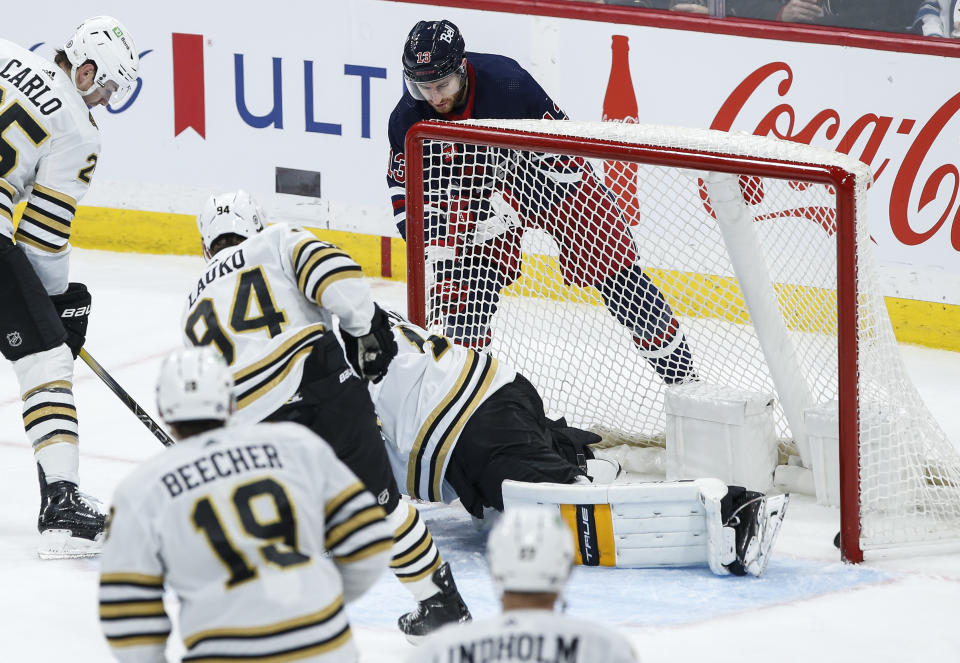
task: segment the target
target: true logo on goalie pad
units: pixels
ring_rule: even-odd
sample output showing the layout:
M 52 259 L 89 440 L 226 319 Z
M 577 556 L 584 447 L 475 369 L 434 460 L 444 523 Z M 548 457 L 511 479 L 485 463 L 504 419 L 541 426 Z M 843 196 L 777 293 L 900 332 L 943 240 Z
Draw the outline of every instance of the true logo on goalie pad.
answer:
M 613 533 L 612 518 L 609 504 L 592 504 L 582 505 L 560 504 L 561 515 L 575 535 L 575 563 L 588 566 L 616 566 L 616 554 Z

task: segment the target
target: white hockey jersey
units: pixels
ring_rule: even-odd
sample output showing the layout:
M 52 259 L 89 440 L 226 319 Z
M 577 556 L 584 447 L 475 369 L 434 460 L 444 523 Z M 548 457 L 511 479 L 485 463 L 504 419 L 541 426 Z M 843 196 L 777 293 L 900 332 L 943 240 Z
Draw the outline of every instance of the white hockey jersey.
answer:
M 232 248 L 222 250 L 211 259 L 189 295 L 181 326 L 187 345 L 212 345 L 220 351 L 233 371 L 238 409 L 231 420 L 242 424 L 260 421 L 288 401 L 300 385 L 304 364 L 313 344 L 331 329 L 332 313 L 339 317 L 341 327 L 355 335 L 368 334 L 374 309 L 361 269 L 347 254 L 334 245 L 321 241 L 307 231 L 284 224 L 276 224 Z
M 100 150 L 100 135 L 92 116 L 67 74 L 53 63 L 9 41 L 0 39 L 0 143 L 0 234 L 15 238 L 29 258 L 49 294 L 60 294 L 66 290 L 68 283 L 68 260 L 71 225 L 78 202 L 87 192 Z M 15 234 L 12 221 L 14 206 L 24 199 L 27 203 Z
M 304 427 L 291 423 L 263 423 L 250 426 L 230 426 L 189 438 L 138 467 L 115 492 L 102 554 L 99 597 L 101 626 L 116 657 L 122 661 L 163 661 L 164 645 L 171 626 L 162 601 L 164 585 L 180 599 L 179 629 L 188 652 L 185 659 L 224 660 L 257 658 L 263 660 L 355 661 L 356 655 L 344 605 L 367 590 L 386 568 L 393 536 L 381 506 L 323 440 Z
M 514 380 L 516 371 L 492 357 L 456 344 L 442 336 L 434 335 L 391 312 L 390 316 L 399 354 L 390 362 L 385 378 L 378 383 L 369 383 L 369 390 L 379 417 L 397 482 L 408 495 L 425 500 L 451 502 L 458 497 L 444 477 L 452 452 L 467 421 L 477 408 L 498 389 Z
M 565 663 L 634 663 L 638 660 L 629 642 L 621 635 L 600 625 L 565 615 L 542 610 L 513 610 L 492 619 L 445 627 L 428 637 L 407 660 L 408 663 L 464 663 L 481 661 L 506 663 L 511 661 Z

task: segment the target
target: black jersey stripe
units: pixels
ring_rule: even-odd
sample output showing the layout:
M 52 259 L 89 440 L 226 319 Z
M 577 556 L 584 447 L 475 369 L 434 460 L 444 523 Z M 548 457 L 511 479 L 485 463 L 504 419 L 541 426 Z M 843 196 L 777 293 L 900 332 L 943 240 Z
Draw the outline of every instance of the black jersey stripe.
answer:
M 468 398 L 463 401 L 460 410 L 452 420 L 434 448 L 430 461 L 430 481 L 429 488 L 431 501 L 440 501 L 443 470 L 448 456 L 461 431 L 473 413 L 486 396 L 497 370 L 497 361 L 487 356 L 476 353 L 484 360 L 484 364 L 478 377 L 476 386 Z
M 67 240 L 69 239 L 71 232 L 70 226 L 59 220 L 53 222 L 47 218 L 37 214 L 34 210 L 24 209 L 21 226 L 29 225 L 37 229 Z
M 328 528 L 325 534 L 325 549 L 331 550 L 341 544 L 354 534 L 383 520 L 387 516 L 381 505 L 375 504 L 354 513 L 346 520 L 332 527 Z M 344 554 L 349 554 L 353 551 L 344 551 Z
M 206 653 L 199 655 L 193 655 L 189 654 L 183 657 L 181 661 L 193 663 L 221 663 L 225 661 L 235 661 L 254 660 L 264 663 L 278 663 L 302 659 L 311 656 L 317 656 L 341 647 L 349 641 L 352 637 L 349 624 L 335 635 L 306 645 L 274 650 L 266 652 L 241 654 L 233 653 Z
M 379 553 L 383 552 L 387 552 L 392 548 L 393 542 L 393 538 L 388 536 L 372 540 L 357 548 L 348 554 L 340 555 L 335 555 L 337 562 L 347 564 L 362 560 Z
M 325 505 L 325 519 L 328 523 L 333 521 L 342 508 L 356 497 L 363 494 L 366 489 L 362 482 L 357 481 L 341 491 L 332 498 L 327 501 Z
M 408 456 L 407 489 L 409 495 L 422 499 L 429 499 L 426 495 L 420 495 L 421 469 L 421 463 L 423 455 L 426 451 L 427 441 L 430 440 L 443 417 L 450 411 L 466 390 L 480 362 L 479 356 L 476 352 L 471 352 L 453 387 L 426 419 L 418 432 L 416 440 Z
M 68 244 L 58 245 L 40 238 L 27 231 L 24 224 L 19 224 L 15 236 L 15 240 L 19 243 L 23 243 L 45 252 L 50 253 L 58 253 L 67 249 Z
M 356 263 L 328 270 L 317 282 L 307 296 L 322 306 L 322 297 L 326 289 L 335 282 L 348 278 L 362 278 L 362 270 Z
M 153 632 L 139 632 L 122 635 L 105 635 L 110 647 L 119 648 L 148 645 L 164 645 L 171 632 L 170 628 L 165 630 Z
M 71 217 L 75 214 L 76 210 L 77 202 L 74 198 L 62 193 L 35 183 L 31 195 L 68 211 Z
M 8 183 L 4 178 L 0 178 L 0 196 L 6 197 L 12 205 L 13 200 L 16 195 L 16 191 L 14 187 Z
M 338 595 L 331 603 L 319 611 L 275 623 L 252 627 L 217 628 L 199 632 L 184 638 L 184 645 L 191 650 L 201 643 L 212 641 L 267 639 L 327 624 L 343 614 L 343 600 L 342 595 Z

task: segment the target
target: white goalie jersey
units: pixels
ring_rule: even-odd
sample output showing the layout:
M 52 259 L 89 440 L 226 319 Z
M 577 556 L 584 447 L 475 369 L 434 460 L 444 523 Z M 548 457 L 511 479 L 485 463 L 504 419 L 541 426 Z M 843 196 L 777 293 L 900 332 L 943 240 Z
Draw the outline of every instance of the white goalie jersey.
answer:
M 629 642 L 621 635 L 602 626 L 581 619 L 542 610 L 512 610 L 495 618 L 463 625 L 445 627 L 426 639 L 408 659 L 407 663 L 466 663 L 474 661 L 554 661 L 568 663 L 634 663 L 638 660 Z
M 399 352 L 389 365 L 386 375 L 379 383 L 369 383 L 369 391 L 379 417 L 396 479 L 406 494 L 422 500 L 451 502 L 458 497 L 444 478 L 451 453 L 467 420 L 484 401 L 499 388 L 513 381 L 516 376 L 515 370 L 492 357 L 456 344 L 442 336 L 433 335 L 393 312 L 389 312 Z
M 5 121 L 0 121 L 0 234 L 16 239 L 30 260 L 49 294 L 60 294 L 66 290 L 68 283 L 68 260 L 71 225 L 78 202 L 87 193 L 100 149 L 100 134 L 91 114 L 67 74 L 53 63 L 9 41 L 0 39 L 0 112 Z M 13 206 L 25 199 L 26 205 L 15 234 L 13 226 Z
M 164 587 L 176 594 L 180 603 L 179 627 L 189 659 L 218 660 L 242 659 L 352 661 L 357 660 L 344 605 L 368 589 L 386 568 L 393 535 L 381 506 L 324 441 L 305 428 L 293 423 L 263 423 L 250 426 L 230 426 L 189 438 L 138 467 L 116 490 L 102 555 L 99 597 L 101 625 L 115 656 L 122 661 L 164 661 L 163 650 L 172 625 L 162 602 Z
M 220 251 L 207 264 L 205 271 L 189 294 L 181 325 L 187 345 L 212 345 L 221 352 L 234 374 L 237 410 L 231 421 L 242 423 L 260 421 L 283 405 L 298 389 L 303 373 L 303 365 L 315 342 L 331 329 L 332 313 L 339 317 L 341 327 L 356 336 L 369 333 L 374 307 L 360 267 L 344 252 L 334 245 L 321 241 L 307 231 L 284 224 L 276 224 L 231 248 Z

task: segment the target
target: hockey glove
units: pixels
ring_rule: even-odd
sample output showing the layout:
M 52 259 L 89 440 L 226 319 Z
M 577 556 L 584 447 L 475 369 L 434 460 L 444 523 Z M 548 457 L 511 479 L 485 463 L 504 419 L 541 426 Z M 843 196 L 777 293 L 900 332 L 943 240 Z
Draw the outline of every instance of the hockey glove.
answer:
M 91 306 L 91 296 L 85 285 L 81 283 L 71 282 L 64 293 L 51 296 L 51 300 L 67 333 L 66 343 L 76 358 L 84 344 Z
M 375 383 L 379 382 L 385 375 L 389 364 L 398 351 L 398 347 L 394 338 L 389 319 L 384 310 L 375 304 L 375 310 L 371 323 L 370 331 L 365 335 L 357 337 L 353 336 L 341 328 L 341 333 L 344 343 L 346 357 L 358 375 Z

